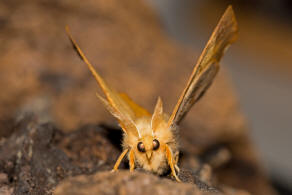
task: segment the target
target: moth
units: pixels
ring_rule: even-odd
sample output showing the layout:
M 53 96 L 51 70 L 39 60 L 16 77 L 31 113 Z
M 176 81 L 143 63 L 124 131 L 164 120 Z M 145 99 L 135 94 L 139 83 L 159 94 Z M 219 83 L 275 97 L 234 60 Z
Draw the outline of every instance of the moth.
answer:
M 120 126 L 123 131 L 123 138 L 122 145 L 123 151 L 118 158 L 112 170 L 117 171 L 122 159 L 127 156 L 129 163 L 129 168 L 131 172 L 138 167 L 156 174 L 161 175 L 170 170 L 173 177 L 178 181 L 181 181 L 178 177 L 179 169 L 178 165 L 179 153 L 177 136 L 178 126 L 182 120 L 191 108 L 204 94 L 211 84 L 219 69 L 219 64 L 220 60 L 228 46 L 237 39 L 237 24 L 232 7 L 229 6 L 219 21 L 197 62 L 193 69 L 186 86 L 180 96 L 178 101 L 170 115 L 164 113 L 162 99 L 158 98 L 153 114 L 152 114 L 129 98 L 126 94 L 117 92 L 114 88 L 110 87 L 106 82 L 94 68 L 88 60 L 70 33 L 68 26 L 66 28 L 67 34 L 75 50 L 88 67 L 102 90 L 106 98 L 103 97 L 97 93 L 96 95 L 101 101 L 107 110 L 117 119 Z

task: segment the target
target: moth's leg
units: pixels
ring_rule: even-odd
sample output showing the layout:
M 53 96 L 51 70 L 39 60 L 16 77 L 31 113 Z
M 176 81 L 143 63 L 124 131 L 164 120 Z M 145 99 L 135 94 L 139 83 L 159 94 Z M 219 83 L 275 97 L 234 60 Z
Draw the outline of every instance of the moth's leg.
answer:
M 166 155 L 168 162 L 169 165 L 171 169 L 172 174 L 178 182 L 182 182 L 181 181 L 177 176 L 176 171 L 175 173 L 174 162 L 175 164 L 172 152 L 170 147 L 166 144 L 165 145 L 165 149 Z
M 135 165 L 135 158 L 133 149 L 131 149 L 129 153 L 129 163 L 130 171 L 131 173 L 134 169 Z
M 174 155 L 174 160 L 175 164 L 174 162 L 175 165 L 174 166 L 177 172 L 179 173 L 180 170 L 177 164 L 179 159 L 179 151 L 177 151 Z
M 129 150 L 130 149 L 125 149 L 121 154 L 117 160 L 112 171 L 112 172 L 117 171 L 120 164 L 122 160 L 125 156 Z

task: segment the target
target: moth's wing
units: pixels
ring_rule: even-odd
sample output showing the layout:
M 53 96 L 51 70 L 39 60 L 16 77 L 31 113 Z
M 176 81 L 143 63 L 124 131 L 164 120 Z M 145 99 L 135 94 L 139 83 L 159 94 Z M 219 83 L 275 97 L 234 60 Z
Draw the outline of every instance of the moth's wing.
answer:
M 138 136 L 138 132 L 136 128 L 134 123 L 135 117 L 135 113 L 131 108 L 127 102 L 120 96 L 118 92 L 112 88 L 108 86 L 108 85 L 104 80 L 97 72 L 92 65 L 88 60 L 71 35 L 71 34 L 68 27 L 66 27 L 66 30 L 70 40 L 74 48 L 83 61 L 86 63 L 89 69 L 95 78 L 97 82 L 106 96 L 107 100 L 106 100 L 102 98 L 98 94 L 98 96 L 106 107 L 119 121 L 119 122 L 123 129 L 126 133 L 130 133 Z
M 165 121 L 164 118 L 163 107 L 163 103 L 160 97 L 158 97 L 158 99 L 152 116 L 151 121 L 151 127 L 153 132 L 154 132 L 158 129 L 159 125 L 163 123 Z
M 219 69 L 219 62 L 224 53 L 228 46 L 236 40 L 238 31 L 237 24 L 233 10 L 231 6 L 229 6 L 224 13 L 212 34 L 199 59 L 195 66 L 186 86 L 177 103 L 170 117 L 168 122 L 168 126 L 177 125 L 183 118 L 190 109 L 194 103 L 196 103 L 205 92 L 211 84 Z
M 129 134 L 133 134 L 133 135 L 137 136 L 138 131 L 137 131 L 136 127 L 132 121 L 133 120 L 128 120 L 125 115 L 115 109 L 107 100 L 102 97 L 97 93 L 96 92 L 97 97 L 98 97 L 109 112 L 118 120 L 121 127 L 123 131 Z
M 144 116 L 149 117 L 152 115 L 145 109 L 133 101 L 128 95 L 124 93 L 121 93 L 119 94 L 121 98 L 125 101 L 134 113 L 136 119 L 137 118 L 144 117 Z

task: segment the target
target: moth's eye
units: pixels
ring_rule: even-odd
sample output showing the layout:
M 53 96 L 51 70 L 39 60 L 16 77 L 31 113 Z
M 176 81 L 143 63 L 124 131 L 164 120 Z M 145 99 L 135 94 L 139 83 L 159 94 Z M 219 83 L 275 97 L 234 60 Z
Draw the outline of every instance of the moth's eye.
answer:
M 157 150 L 159 148 L 160 144 L 158 140 L 156 139 L 154 139 L 153 142 L 153 150 Z
M 141 152 L 145 152 L 146 151 L 145 148 L 144 144 L 141 142 L 139 142 L 137 146 L 137 149 Z

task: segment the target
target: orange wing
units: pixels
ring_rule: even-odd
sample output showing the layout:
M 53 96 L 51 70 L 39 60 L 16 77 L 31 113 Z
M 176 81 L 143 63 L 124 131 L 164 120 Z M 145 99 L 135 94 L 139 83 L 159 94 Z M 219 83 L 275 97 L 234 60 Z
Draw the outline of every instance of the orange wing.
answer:
M 119 94 L 121 98 L 125 101 L 134 113 L 135 117 L 135 119 L 138 118 L 143 117 L 147 116 L 145 117 L 150 117 L 151 115 L 148 111 L 139 105 L 134 102 L 128 95 L 124 93 L 121 93 Z
M 221 18 L 205 47 L 196 65 L 195 66 L 187 84 L 176 105 L 170 117 L 168 122 L 168 126 L 177 125 L 184 117 L 188 112 L 193 105 L 201 98 L 211 84 L 219 69 L 219 62 L 225 51 L 230 44 L 234 42 L 237 38 L 237 24 L 233 10 L 231 6 L 229 6 Z
M 159 126 L 164 120 L 163 105 L 162 101 L 160 97 L 159 96 L 155 107 L 154 112 L 152 116 L 151 123 L 151 127 L 154 132 L 156 131 L 156 130 Z
M 133 102 L 129 97 L 124 94 L 120 94 L 112 88 L 110 88 L 100 75 L 97 72 L 92 65 L 88 60 L 73 38 L 68 27 L 66 27 L 66 31 L 73 46 L 76 51 L 81 58 L 87 65 L 89 69 L 95 78 L 97 82 L 106 96 L 107 100 L 106 100 L 97 94 L 98 97 L 113 116 L 117 118 L 122 128 L 126 133 L 131 133 L 138 137 L 138 132 L 135 126 L 135 121 L 138 117 L 146 115 L 151 115 L 147 111 L 138 105 Z

